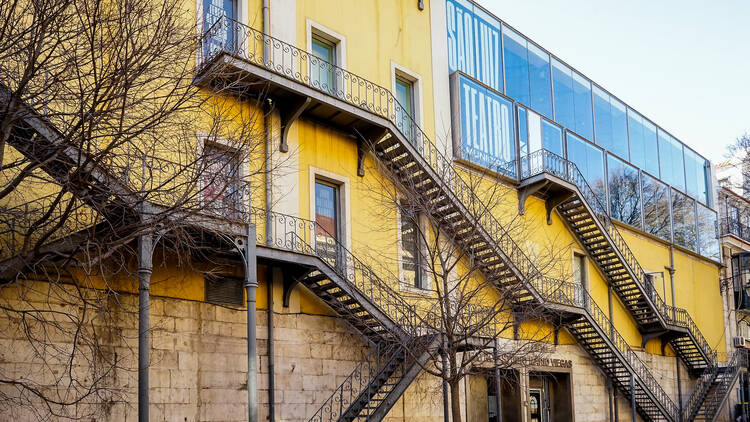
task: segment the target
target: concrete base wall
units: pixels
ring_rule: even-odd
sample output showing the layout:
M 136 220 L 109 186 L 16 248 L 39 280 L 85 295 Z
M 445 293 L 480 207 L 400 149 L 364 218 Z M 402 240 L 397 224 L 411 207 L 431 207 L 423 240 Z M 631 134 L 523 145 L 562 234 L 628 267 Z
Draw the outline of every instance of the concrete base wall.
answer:
M 246 314 L 244 310 L 193 301 L 153 297 L 151 309 L 151 421 L 247 421 L 246 352 Z M 275 355 L 275 402 L 276 422 L 307 421 L 370 349 L 362 337 L 338 317 L 301 313 L 298 305 L 283 309 L 277 302 L 277 311 L 274 315 Z M 81 414 L 93 409 L 97 421 L 136 421 L 137 414 L 137 296 L 123 295 L 118 298 L 124 310 L 113 313 L 106 330 L 99 322 L 93 324 L 109 335 L 103 338 L 103 349 L 120 361 L 119 367 L 104 379 L 118 393 L 117 400 L 104 402 L 92 396 L 78 405 Z M 609 407 L 605 376 L 578 345 L 559 345 L 553 353 L 555 358 L 569 359 L 575 420 L 579 422 L 609 420 Z M 38 377 L 41 384 L 48 375 L 39 365 L 42 361 L 24 338 L 18 322 L 0 318 L 0 374 L 5 377 Z M 442 388 L 440 380 L 423 372 L 392 409 L 386 421 L 443 421 Z M 257 315 L 260 421 L 268 419 L 268 363 L 267 310 L 258 310 Z M 464 382 L 464 414 L 467 421 L 487 420 L 486 381 L 471 375 Z M 668 394 L 676 400 L 675 358 L 638 353 Z M 28 408 L 12 405 L 0 406 L 0 420 L 30 420 L 34 415 Z M 617 401 L 619 420 L 631 420 L 630 402 L 618 395 Z M 682 371 L 684 401 L 688 398 L 695 382 Z M 9 398 L 20 391 L 6 385 L 0 388 L 0 392 Z M 39 307 L 51 306 L 43 300 L 31 300 L 27 304 Z M 59 347 L 70 347 L 70 339 L 56 338 Z

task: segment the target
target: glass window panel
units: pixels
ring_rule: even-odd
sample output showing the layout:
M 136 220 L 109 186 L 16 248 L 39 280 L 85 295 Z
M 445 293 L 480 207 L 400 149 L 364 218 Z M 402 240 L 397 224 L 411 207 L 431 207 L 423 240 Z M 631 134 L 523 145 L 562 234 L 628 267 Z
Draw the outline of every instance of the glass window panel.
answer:
M 674 235 L 674 243 L 678 245 L 697 252 L 697 237 L 696 228 L 695 201 L 683 194 L 675 190 L 672 190 L 672 204 Z
M 626 110 L 625 105 L 615 99 L 610 97 L 611 111 L 612 135 L 612 144 L 609 150 L 625 160 L 629 160 L 629 153 L 628 140 L 627 125 Z
M 706 160 L 693 151 L 687 148 L 684 148 L 685 171 L 686 181 L 686 192 L 696 197 L 700 202 L 707 203 L 706 174 Z
M 504 61 L 504 67 L 506 78 L 506 94 L 520 103 L 531 106 L 529 89 L 528 58 L 527 43 L 524 37 L 503 25 Z
M 422 284 L 420 266 L 420 253 L 419 249 L 420 239 L 420 235 L 418 229 L 418 217 L 413 211 L 408 209 L 401 211 L 401 254 L 402 276 L 404 282 L 412 286 L 421 288 Z
M 236 13 L 236 5 L 234 0 L 204 0 L 203 5 L 204 32 L 213 26 L 216 22 L 224 16 L 234 20 Z M 218 49 L 222 49 L 230 52 L 234 50 L 235 42 L 235 26 L 224 22 L 221 28 L 214 28 L 206 43 L 206 53 L 210 53 Z
M 592 100 L 591 83 L 582 76 L 575 72 L 572 72 L 573 80 L 574 99 L 575 119 L 575 132 L 589 139 L 594 139 Z
M 528 118 L 527 117 L 528 124 L 529 146 L 529 154 L 539 150 L 543 148 L 542 137 L 542 119 L 540 115 L 536 113 L 529 109 L 526 109 Z
M 414 130 L 413 124 L 414 110 L 413 85 L 412 83 L 397 76 L 395 84 L 397 105 L 395 105 L 396 109 L 396 120 L 397 126 L 408 139 L 412 139 Z
M 314 56 L 309 62 L 312 86 L 316 88 L 330 93 L 334 93 L 333 71 L 332 64 L 334 64 L 334 45 L 320 38 L 312 37 L 312 56 Z
M 568 132 L 566 136 L 567 140 L 568 156 L 568 160 L 573 161 L 576 165 L 599 200 L 602 210 L 605 211 L 604 207 L 606 191 L 604 173 L 603 154 L 601 150 L 592 144 L 573 134 Z
M 596 143 L 606 149 L 608 149 L 612 143 L 612 133 L 611 112 L 611 108 L 608 94 L 595 86 L 593 90 L 594 106 L 595 138 Z
M 544 149 L 552 152 L 560 156 L 563 156 L 563 148 L 562 131 L 559 127 L 548 121 L 543 118 L 541 128 L 543 145 Z
M 446 4 L 446 16 L 448 60 L 451 72 L 459 70 L 471 76 L 498 91 L 503 91 L 502 66 L 502 55 L 500 51 L 501 42 L 500 33 L 500 21 L 468 2 L 448 0 Z
M 698 239 L 699 245 L 698 245 L 700 254 L 709 258 L 720 261 L 720 252 L 719 241 L 717 237 L 717 216 L 716 212 L 703 205 L 698 204 L 697 209 Z
M 338 188 L 325 182 L 316 181 L 315 188 L 315 219 L 316 227 L 315 231 L 316 239 L 316 247 L 325 259 L 335 263 L 336 257 L 336 247 L 335 240 L 338 236 L 339 223 L 338 220 Z
M 531 101 L 530 106 L 540 113 L 549 118 L 552 118 L 552 99 L 551 86 L 550 63 L 550 58 L 548 54 L 538 47 L 528 42 L 529 80 Z
M 637 169 L 616 158 L 612 155 L 608 155 L 607 163 L 608 167 L 608 184 L 610 215 L 614 218 L 622 222 L 641 229 L 641 207 L 639 174 Z
M 642 168 L 651 174 L 658 177 L 660 173 L 659 166 L 657 132 L 656 126 L 652 123 L 644 118 L 643 121 L 643 131 L 645 166 Z
M 572 71 L 567 67 L 555 59 L 552 59 L 552 69 L 554 92 L 554 101 L 555 121 L 565 127 L 576 131 L 575 106 L 575 100 L 573 84 Z
M 631 109 L 629 107 L 627 111 L 630 149 L 630 162 L 641 168 L 645 168 L 645 148 L 643 120 L 642 116 Z
M 527 113 L 526 108 L 518 106 L 517 110 L 518 122 L 518 133 L 520 152 L 521 156 L 529 154 L 528 124 Z
M 462 157 L 480 165 L 515 176 L 515 167 L 512 163 L 515 158 L 515 123 L 513 113 L 513 103 L 508 99 L 465 76 L 459 76 L 460 113 L 462 150 Z
M 648 175 L 642 173 L 642 186 L 644 225 L 644 230 L 649 233 L 671 242 L 671 225 L 669 208 L 670 204 L 669 193 L 669 189 L 667 185 Z
M 684 168 L 682 146 L 679 142 L 664 131 L 659 130 L 658 132 L 661 178 L 668 183 L 681 190 L 685 190 Z

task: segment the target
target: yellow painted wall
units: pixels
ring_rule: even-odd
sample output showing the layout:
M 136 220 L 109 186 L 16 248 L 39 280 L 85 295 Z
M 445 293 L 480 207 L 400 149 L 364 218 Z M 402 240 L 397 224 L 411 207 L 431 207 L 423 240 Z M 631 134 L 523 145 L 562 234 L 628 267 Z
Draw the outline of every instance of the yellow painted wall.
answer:
M 422 129 L 434 140 L 434 130 L 432 63 L 432 52 L 430 36 L 430 2 L 425 2 L 424 11 L 419 11 L 415 2 L 390 0 L 297 0 L 297 46 L 307 50 L 306 28 L 307 18 L 346 37 L 346 70 L 363 77 L 392 91 L 393 82 L 391 63 L 392 61 L 421 76 L 423 119 Z

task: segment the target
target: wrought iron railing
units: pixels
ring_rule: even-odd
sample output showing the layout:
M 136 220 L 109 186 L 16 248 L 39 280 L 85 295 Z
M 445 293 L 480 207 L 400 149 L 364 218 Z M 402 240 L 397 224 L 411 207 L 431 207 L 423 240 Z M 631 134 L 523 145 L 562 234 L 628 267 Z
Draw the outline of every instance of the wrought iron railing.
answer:
M 732 235 L 737 237 L 743 240 L 750 242 L 750 227 L 740 222 L 735 219 L 728 217 L 722 218 L 719 226 L 720 228 L 720 236 L 728 235 Z
M 744 349 L 736 349 L 732 355 L 731 359 L 723 366 L 719 365 L 717 361 L 712 362 L 701 375 L 697 382 L 692 394 L 684 406 L 683 415 L 683 420 L 688 421 L 695 415 L 703 404 L 712 385 L 720 370 L 726 371 L 723 383 L 727 383 L 731 382 L 735 374 L 743 367 L 748 367 L 748 351 Z
M 446 158 L 387 89 L 355 74 L 318 58 L 307 52 L 226 17 L 221 17 L 206 31 L 201 39 L 200 68 L 206 69 L 215 57 L 226 54 L 236 57 L 295 82 L 302 84 L 379 117 L 387 119 L 395 129 L 394 134 L 400 135 L 417 153 L 416 160 L 425 160 L 421 164 L 442 185 L 444 192 L 474 226 L 496 244 L 499 254 L 518 272 L 520 281 L 536 296 L 540 297 L 538 289 L 546 284 L 544 276 L 477 196 L 472 188 L 455 169 L 452 162 Z M 622 358 L 633 368 L 633 372 L 656 397 L 664 397 L 668 409 L 674 405 L 641 362 L 630 351 Z M 576 301 L 563 293 L 555 292 L 568 302 Z M 622 340 L 623 347 L 629 350 L 626 343 Z
M 663 300 L 615 225 L 607 214 L 607 210 L 600 198 L 590 186 L 576 164 L 550 151 L 540 150 L 520 158 L 521 180 L 543 173 L 547 173 L 562 179 L 575 185 L 583 198 L 592 209 L 594 216 L 605 229 L 611 240 L 613 245 L 622 257 L 631 274 L 635 276 L 633 280 L 646 297 L 653 303 L 654 309 L 668 324 L 686 328 L 690 333 L 697 345 L 706 356 L 709 361 L 715 361 L 715 352 L 710 346 L 689 314 L 685 309 L 671 306 Z
M 92 227 L 102 220 L 96 211 L 71 194 L 52 193 L 32 200 L 8 207 L 0 207 L 0 211 L 4 217 L 0 223 L 0 255 L 5 257 L 16 254 L 37 246 L 37 242 L 47 243 L 56 240 Z

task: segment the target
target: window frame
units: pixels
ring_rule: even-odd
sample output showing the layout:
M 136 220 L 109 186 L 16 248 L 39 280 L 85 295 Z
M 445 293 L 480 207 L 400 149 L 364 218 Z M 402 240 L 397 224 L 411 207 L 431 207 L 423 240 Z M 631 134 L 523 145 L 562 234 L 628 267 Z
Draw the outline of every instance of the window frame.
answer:
M 410 84 L 411 84 L 411 105 L 413 110 L 412 117 L 417 124 L 421 127 L 424 127 L 424 111 L 422 87 L 422 80 L 421 75 L 392 60 L 391 62 L 391 70 L 392 86 L 391 88 L 395 99 L 397 82 L 399 79 Z
M 242 160 L 237 160 L 238 172 L 236 179 L 241 182 L 250 183 L 249 178 L 249 156 L 242 153 L 242 146 L 228 139 L 221 137 L 211 137 L 209 140 L 209 135 L 198 131 L 197 136 L 198 139 L 196 152 L 198 158 L 202 158 L 205 150 L 209 148 L 220 150 L 225 150 L 242 156 Z M 203 179 L 199 178 L 198 183 L 199 193 L 199 203 L 202 208 L 206 206 L 206 202 L 203 193 L 205 187 Z M 249 195 L 250 191 L 246 192 L 240 186 L 239 190 L 241 197 L 238 201 L 243 207 L 249 204 L 249 199 L 244 196 Z M 241 208 L 237 207 L 243 211 L 250 211 Z
M 423 264 L 426 258 L 425 253 L 426 244 L 425 246 L 420 236 L 415 236 L 416 248 L 416 258 L 415 283 L 411 284 L 405 279 L 405 275 L 403 249 L 403 235 L 402 237 L 403 222 L 402 217 L 404 210 L 409 205 L 402 202 L 398 209 L 396 217 L 397 228 L 398 266 L 398 273 L 400 289 L 405 291 L 421 293 L 431 290 L 430 278 L 426 276 L 426 272 Z M 419 225 L 418 230 L 426 234 L 426 221 L 423 215 L 418 213 L 416 219 Z

